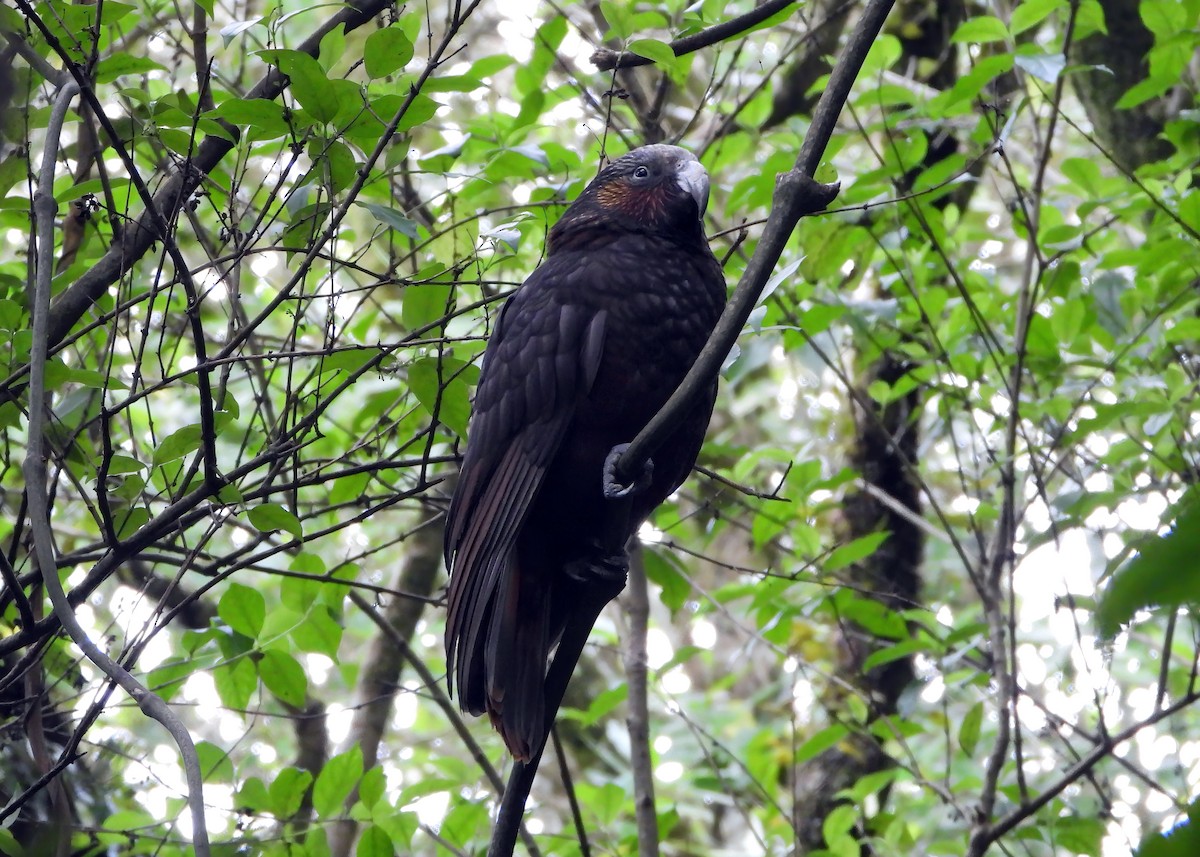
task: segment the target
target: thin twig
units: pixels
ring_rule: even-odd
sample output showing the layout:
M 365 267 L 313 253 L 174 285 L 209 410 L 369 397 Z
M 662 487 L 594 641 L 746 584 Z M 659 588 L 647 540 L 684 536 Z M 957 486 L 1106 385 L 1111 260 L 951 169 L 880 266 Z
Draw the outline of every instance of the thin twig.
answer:
M 1038 796 L 1016 808 L 993 825 L 980 836 L 978 850 L 974 839 L 971 844 L 973 853 L 982 854 L 990 844 L 994 843 L 1025 820 L 1030 818 L 1089 772 L 1100 762 L 1112 754 L 1119 745 L 1132 738 L 1140 731 L 1159 722 L 1200 701 L 1200 693 L 1193 692 L 1172 705 L 1158 710 L 1142 721 L 1134 724 L 1113 736 L 1103 738 L 1089 753 L 1065 771 L 1058 780 L 1043 790 Z
M 796 0 L 770 0 L 742 15 L 669 43 L 677 58 L 741 34 L 798 1 Z M 626 52 L 620 52 L 607 48 L 598 48 L 591 56 L 591 62 L 601 71 L 647 65 L 653 63 L 651 59 Z
M 1017 684 L 1013 671 L 1017 669 L 1015 614 L 1013 607 L 1012 581 L 1016 532 L 1016 472 L 1018 457 L 1018 432 L 1021 425 L 1022 388 L 1031 322 L 1036 313 L 1037 288 L 1044 270 L 1037 245 L 1045 174 L 1049 161 L 1065 80 L 1056 83 L 1048 134 L 1041 152 L 1030 195 L 1032 209 L 1025 213 L 1028 236 L 1028 248 L 1017 297 L 1017 312 L 1013 341 L 1014 361 L 1008 379 L 1009 407 L 1000 477 L 1002 496 L 998 528 L 991 546 L 990 565 L 981 591 L 992 653 L 993 671 L 1002 704 L 997 707 L 997 735 L 987 761 L 976 821 L 970 834 L 967 857 L 981 857 L 996 839 L 991 820 L 999 790 L 999 781 L 1010 754 L 1010 745 L 1015 740 L 1016 771 L 1022 797 L 1028 792 L 1024 786 Z M 1073 36 L 1078 4 L 1072 4 L 1064 33 L 1064 54 L 1069 47 Z M 1007 618 L 1001 613 L 1002 585 L 1006 568 L 1008 572 L 1009 614 Z
M 568 766 L 564 748 L 557 728 L 552 726 L 550 735 L 564 791 L 567 797 L 580 848 L 581 857 L 591 857 L 590 845 L 573 779 Z
M 163 725 L 171 735 L 180 750 L 188 789 L 188 803 L 191 811 L 193 848 L 198 857 L 210 855 L 203 801 L 203 781 L 198 757 L 190 735 L 182 723 L 162 699 L 148 690 L 93 642 L 80 624 L 70 605 L 57 572 L 49 516 L 45 451 L 46 409 L 44 405 L 50 282 L 53 265 L 53 226 L 57 207 L 53 195 L 54 166 L 65 114 L 72 100 L 81 90 L 72 80 L 64 84 L 57 93 L 47 133 L 47 139 L 34 206 L 38 239 L 35 290 L 31 308 L 33 338 L 30 357 L 30 398 L 27 454 L 23 466 L 34 550 L 46 590 L 61 625 L 87 658 L 134 699 L 145 714 Z

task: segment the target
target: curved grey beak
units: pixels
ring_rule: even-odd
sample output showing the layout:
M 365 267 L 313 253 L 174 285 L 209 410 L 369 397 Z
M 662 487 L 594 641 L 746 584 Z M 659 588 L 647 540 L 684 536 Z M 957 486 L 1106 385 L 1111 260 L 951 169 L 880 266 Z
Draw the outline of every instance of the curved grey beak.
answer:
M 697 204 L 701 219 L 706 211 L 708 201 L 710 184 L 708 175 L 701 163 L 693 158 L 678 161 L 676 166 L 677 174 L 677 182 L 681 189 L 690 194 Z

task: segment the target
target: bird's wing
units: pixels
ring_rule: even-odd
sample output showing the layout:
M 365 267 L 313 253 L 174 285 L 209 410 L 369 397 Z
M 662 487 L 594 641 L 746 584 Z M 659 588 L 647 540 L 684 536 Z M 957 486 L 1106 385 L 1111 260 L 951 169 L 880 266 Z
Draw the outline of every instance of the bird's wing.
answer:
M 467 450 L 447 521 L 446 561 L 452 572 L 448 596 L 447 639 L 448 667 L 459 669 L 459 695 L 463 702 L 464 672 L 485 634 L 489 607 L 511 562 L 518 534 L 574 415 L 575 404 L 592 386 L 602 356 L 606 313 L 562 300 L 564 290 L 555 288 L 554 277 L 565 275 L 553 258 L 536 271 L 505 308 L 488 347 L 474 405 Z

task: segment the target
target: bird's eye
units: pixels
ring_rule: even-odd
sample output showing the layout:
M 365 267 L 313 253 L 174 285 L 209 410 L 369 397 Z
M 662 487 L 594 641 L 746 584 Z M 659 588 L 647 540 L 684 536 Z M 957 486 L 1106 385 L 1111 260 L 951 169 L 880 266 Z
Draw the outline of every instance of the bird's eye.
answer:
M 649 177 L 649 170 L 644 166 L 639 166 L 633 171 L 633 176 L 638 179 L 643 179 Z

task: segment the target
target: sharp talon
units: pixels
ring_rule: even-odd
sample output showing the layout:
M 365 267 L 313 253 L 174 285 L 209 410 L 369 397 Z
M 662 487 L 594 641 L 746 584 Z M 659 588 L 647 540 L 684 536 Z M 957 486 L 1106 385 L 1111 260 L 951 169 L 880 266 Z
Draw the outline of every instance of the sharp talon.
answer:
M 623 485 L 616 476 L 617 465 L 622 455 L 629 447 L 629 443 L 622 443 L 612 448 L 605 460 L 603 471 L 603 494 L 608 499 L 622 499 L 642 492 L 650 485 L 653 474 L 653 461 L 648 459 L 644 464 L 641 472 L 631 485 Z
M 627 577 L 629 564 L 627 554 L 604 554 L 598 551 L 595 555 L 567 563 L 564 569 L 565 573 L 574 580 L 585 583 L 595 582 L 612 583 L 619 582 L 623 585 Z

